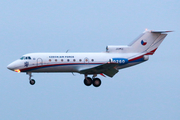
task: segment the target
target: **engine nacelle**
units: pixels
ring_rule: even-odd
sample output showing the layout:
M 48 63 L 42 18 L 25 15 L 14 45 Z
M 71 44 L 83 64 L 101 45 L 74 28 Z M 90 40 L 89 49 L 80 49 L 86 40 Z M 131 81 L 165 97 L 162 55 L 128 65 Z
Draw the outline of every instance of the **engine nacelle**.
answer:
M 106 52 L 110 52 L 109 53 L 113 52 L 124 53 L 129 52 L 130 48 L 130 46 L 106 46 Z
M 109 60 L 111 61 L 109 62 L 113 63 L 117 63 L 123 65 L 128 63 L 128 59 L 124 58 L 113 58 Z

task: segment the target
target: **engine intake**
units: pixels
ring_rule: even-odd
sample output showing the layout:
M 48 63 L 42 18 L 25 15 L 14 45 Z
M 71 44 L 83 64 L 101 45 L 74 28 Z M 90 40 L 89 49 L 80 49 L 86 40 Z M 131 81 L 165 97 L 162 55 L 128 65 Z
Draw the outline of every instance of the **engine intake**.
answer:
M 106 46 L 106 52 L 110 53 L 113 52 L 124 53 L 129 52 L 130 48 L 130 46 Z

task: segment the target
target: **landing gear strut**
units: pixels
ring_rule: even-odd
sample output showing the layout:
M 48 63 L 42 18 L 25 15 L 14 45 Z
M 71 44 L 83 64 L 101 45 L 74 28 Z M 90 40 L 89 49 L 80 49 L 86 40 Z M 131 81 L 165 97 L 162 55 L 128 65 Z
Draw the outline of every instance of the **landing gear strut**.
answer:
M 90 86 L 92 83 L 92 79 L 89 77 L 88 77 L 84 79 L 84 83 L 86 86 Z
M 32 74 L 28 72 L 27 74 L 29 75 L 29 82 L 32 86 L 33 85 L 35 84 L 35 80 L 30 78 L 32 77 Z
M 92 83 L 94 87 L 99 87 L 101 84 L 101 80 L 98 78 L 94 78 L 98 75 L 93 75 L 92 80 L 89 76 L 88 78 L 86 74 L 85 76 L 84 83 L 86 86 L 90 86 Z

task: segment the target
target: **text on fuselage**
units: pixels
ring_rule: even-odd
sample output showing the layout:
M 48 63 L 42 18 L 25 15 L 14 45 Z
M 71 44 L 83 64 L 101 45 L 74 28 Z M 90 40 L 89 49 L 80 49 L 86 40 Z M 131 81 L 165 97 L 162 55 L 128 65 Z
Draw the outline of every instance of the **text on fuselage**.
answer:
M 49 56 L 49 58 L 74 58 L 74 56 Z

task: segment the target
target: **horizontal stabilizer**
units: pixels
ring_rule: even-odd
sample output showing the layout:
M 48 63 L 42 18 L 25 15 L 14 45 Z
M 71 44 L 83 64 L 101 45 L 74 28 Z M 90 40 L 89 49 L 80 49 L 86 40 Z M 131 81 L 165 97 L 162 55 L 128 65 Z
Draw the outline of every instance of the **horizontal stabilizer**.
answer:
M 174 31 L 164 30 L 152 30 L 151 33 L 163 33 L 172 32 Z

